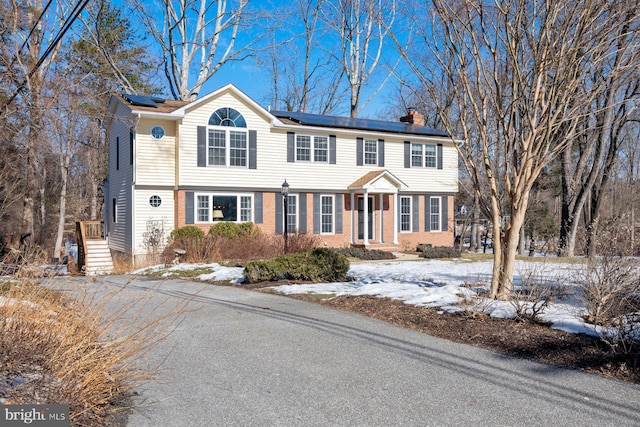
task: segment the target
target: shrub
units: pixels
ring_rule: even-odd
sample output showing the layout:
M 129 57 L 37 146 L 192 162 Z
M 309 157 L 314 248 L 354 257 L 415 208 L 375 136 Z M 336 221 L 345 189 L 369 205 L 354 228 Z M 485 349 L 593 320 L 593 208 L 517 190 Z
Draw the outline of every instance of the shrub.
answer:
M 607 255 L 588 264 L 581 285 L 582 294 L 588 314 L 587 320 L 596 326 L 605 326 L 600 335 L 601 339 L 610 347 L 613 352 L 620 354 L 629 354 L 639 350 L 638 337 L 640 329 L 640 275 L 637 271 L 637 261 L 625 257 Z
M 441 258 L 451 258 L 460 257 L 461 253 L 459 249 L 452 247 L 447 247 L 443 246 L 439 247 L 430 247 L 426 245 L 421 245 L 423 250 L 419 257 L 430 259 Z
M 218 222 L 210 227 L 209 232 L 210 235 L 232 238 L 237 238 L 248 237 L 260 232 L 259 228 L 255 226 L 252 222 L 236 223 L 234 222 L 224 221 L 222 222 Z
M 183 227 L 175 229 L 171 232 L 170 237 L 172 241 L 185 240 L 201 239 L 205 237 L 205 234 L 198 226 L 188 225 Z
M 378 250 L 371 250 L 364 248 L 349 247 L 347 248 L 333 248 L 332 250 L 336 252 L 340 253 L 348 257 L 351 257 L 363 260 L 380 260 L 395 259 L 396 257 L 390 252 Z
M 280 256 L 270 260 L 254 261 L 247 264 L 244 269 L 245 277 L 249 282 L 273 281 L 281 279 L 308 281 L 334 282 L 347 280 L 347 274 L 349 267 L 349 262 L 346 256 L 325 248 L 317 248 L 310 251 Z

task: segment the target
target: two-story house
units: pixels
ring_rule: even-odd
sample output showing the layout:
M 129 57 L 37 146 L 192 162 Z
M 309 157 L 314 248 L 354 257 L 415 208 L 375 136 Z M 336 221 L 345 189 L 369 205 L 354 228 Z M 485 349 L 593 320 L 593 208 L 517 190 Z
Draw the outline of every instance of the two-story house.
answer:
M 206 232 L 215 221 L 254 222 L 266 233 L 282 234 L 286 224 L 288 232 L 312 233 L 319 236 L 321 244 L 334 247 L 353 245 L 402 249 L 412 249 L 421 243 L 443 246 L 453 246 L 453 199 L 458 187 L 457 151 L 453 140 L 447 133 L 425 127 L 423 117 L 413 110 L 400 120 L 386 121 L 348 118 L 269 110 L 262 107 L 234 86 L 228 85 L 193 102 L 175 101 L 132 95 L 112 95 L 105 124 L 109 146 L 109 170 L 105 190 L 105 232 L 112 250 L 138 257 L 148 253 L 150 238 L 166 239 L 172 229 L 190 224 L 199 226 Z M 290 185 L 285 214 L 281 187 L 285 180 Z

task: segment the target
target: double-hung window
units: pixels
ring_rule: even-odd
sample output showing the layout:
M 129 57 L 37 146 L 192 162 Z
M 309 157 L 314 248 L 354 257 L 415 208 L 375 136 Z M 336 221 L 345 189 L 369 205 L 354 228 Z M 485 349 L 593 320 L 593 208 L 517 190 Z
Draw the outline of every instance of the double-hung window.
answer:
M 430 219 L 429 217 L 430 225 L 430 231 L 440 231 L 441 227 L 441 197 L 430 197 Z
M 411 167 L 417 167 L 436 168 L 437 164 L 437 153 L 436 144 L 427 144 L 411 143 Z
M 228 108 L 221 108 L 212 114 L 209 121 L 208 134 L 208 164 L 220 166 L 247 167 L 248 147 L 248 132 L 246 128 L 246 123 L 242 115 L 234 109 Z
M 408 232 L 412 230 L 412 198 L 407 196 L 400 196 L 400 232 Z
M 286 221 L 287 233 L 295 233 L 298 229 L 298 217 L 297 213 L 298 209 L 298 199 L 297 195 L 287 195 L 287 204 Z
M 322 162 L 327 163 L 329 160 L 329 150 L 328 137 L 320 136 L 296 135 L 296 161 L 317 162 Z
M 322 234 L 330 234 L 334 232 L 334 196 L 326 195 L 322 195 L 320 198 L 320 230 Z
M 378 155 L 377 151 L 378 145 L 378 141 L 374 139 L 364 139 L 364 165 L 377 165 L 378 161 L 377 157 Z
M 222 194 L 200 193 L 195 199 L 196 207 L 196 223 L 210 223 L 214 221 L 249 222 L 253 220 L 253 199 L 252 195 L 238 194 Z

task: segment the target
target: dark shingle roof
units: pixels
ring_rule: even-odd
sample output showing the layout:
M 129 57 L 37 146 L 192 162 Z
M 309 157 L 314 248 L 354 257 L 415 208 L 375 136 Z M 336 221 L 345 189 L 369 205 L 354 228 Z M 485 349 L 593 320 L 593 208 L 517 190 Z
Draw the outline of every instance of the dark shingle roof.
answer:
M 287 123 L 314 126 L 348 129 L 354 129 L 370 131 L 375 131 L 426 136 L 449 137 L 447 132 L 423 126 L 400 122 L 343 117 L 312 114 L 296 112 L 278 111 L 271 110 L 271 114 Z

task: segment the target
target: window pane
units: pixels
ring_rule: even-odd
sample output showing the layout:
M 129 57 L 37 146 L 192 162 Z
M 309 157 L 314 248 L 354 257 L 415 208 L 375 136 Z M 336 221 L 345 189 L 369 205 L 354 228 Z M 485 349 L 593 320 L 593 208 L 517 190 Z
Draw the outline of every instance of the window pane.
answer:
M 430 231 L 440 231 L 440 197 L 431 197 L 430 200 Z
M 425 167 L 431 167 L 435 168 L 436 166 L 436 145 L 432 144 L 426 144 L 425 146 L 424 144 L 425 150 Z
M 333 233 L 333 196 L 321 196 L 321 233 Z
M 223 217 L 221 221 L 238 221 L 238 205 L 237 207 L 238 200 L 238 196 L 219 196 L 213 195 L 213 203 L 214 209 L 218 209 L 222 210 Z
M 205 196 L 199 195 L 197 198 L 197 217 L 199 222 L 210 222 L 209 215 L 209 196 Z
M 400 213 L 401 227 L 401 231 L 411 231 L 411 197 L 401 197 L 400 202 Z
M 240 196 L 240 203 L 241 206 L 240 211 L 240 221 L 247 222 L 251 221 L 252 217 L 251 212 L 252 214 L 252 200 L 250 196 Z
M 230 166 L 246 166 L 247 152 L 247 134 L 244 132 L 230 131 Z
M 286 217 L 287 231 L 289 233 L 295 233 L 297 230 L 297 195 L 288 195 L 287 198 L 287 219 Z
M 297 135 L 296 138 L 297 143 L 296 152 L 296 161 L 311 161 L 311 139 L 309 136 L 305 136 Z
M 364 165 L 377 165 L 377 140 L 368 139 L 364 141 Z
M 315 137 L 314 140 L 315 145 L 314 156 L 314 162 L 328 162 L 328 141 L 327 137 Z
M 209 165 L 226 165 L 226 135 L 225 131 L 209 129 Z
M 411 144 L 412 157 L 412 161 L 411 165 L 415 167 L 422 167 L 423 165 L 423 145 L 421 144 Z

